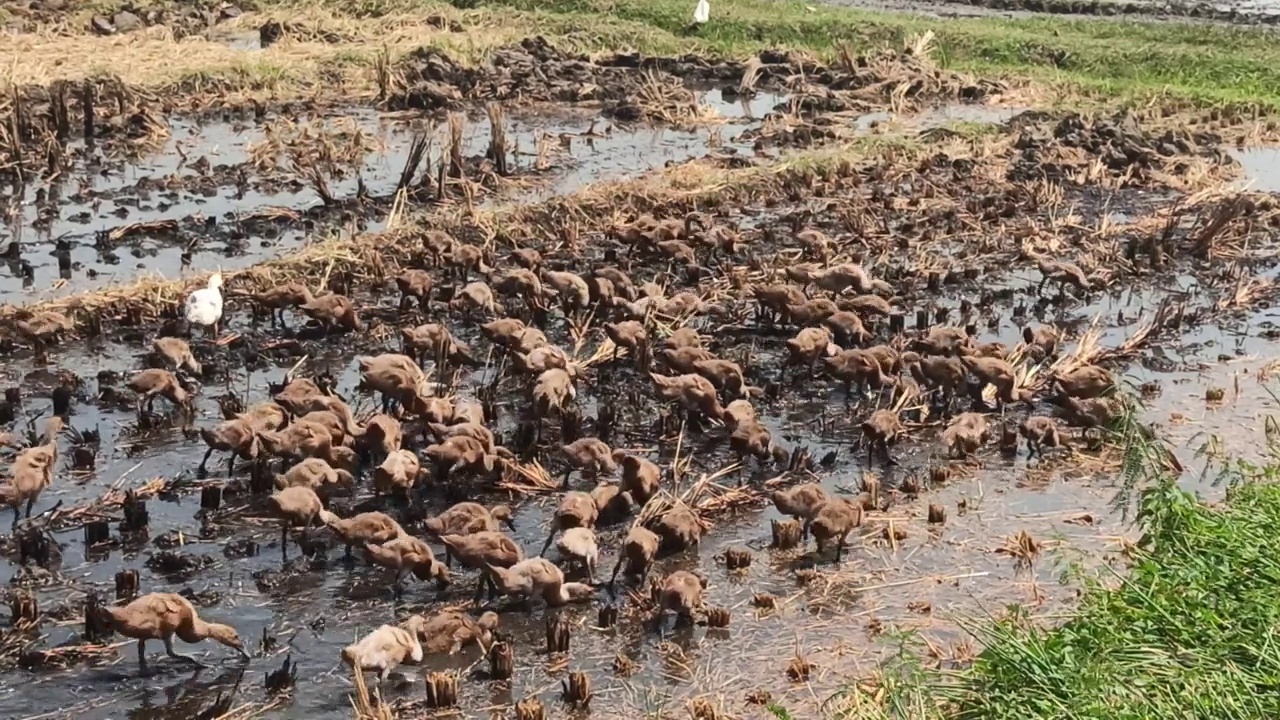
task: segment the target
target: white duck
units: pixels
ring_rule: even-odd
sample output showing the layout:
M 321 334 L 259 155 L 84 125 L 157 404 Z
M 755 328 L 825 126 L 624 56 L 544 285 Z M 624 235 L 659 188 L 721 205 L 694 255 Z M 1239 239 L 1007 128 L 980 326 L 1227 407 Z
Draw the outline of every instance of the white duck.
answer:
M 220 271 L 210 276 L 207 286 L 195 291 L 187 298 L 185 306 L 185 317 L 189 323 L 213 328 L 213 333 L 217 336 L 219 323 L 223 310 L 223 298 L 221 290 L 223 280 Z
M 709 19 L 710 7 L 709 0 L 698 0 L 694 13 L 693 18 L 694 23 L 698 25 L 705 24 Z

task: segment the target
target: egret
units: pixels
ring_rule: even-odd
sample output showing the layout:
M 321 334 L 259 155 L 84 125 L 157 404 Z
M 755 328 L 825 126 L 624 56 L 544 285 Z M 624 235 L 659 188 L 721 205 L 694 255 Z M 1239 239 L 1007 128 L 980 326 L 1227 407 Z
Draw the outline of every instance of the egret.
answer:
M 709 0 L 698 0 L 694 13 L 693 18 L 694 23 L 698 25 L 705 24 L 709 19 L 710 7 Z
M 218 272 L 209 277 L 207 287 L 196 290 L 187 298 L 185 306 L 185 317 L 189 323 L 213 328 L 213 332 L 217 336 L 219 322 L 223 311 L 223 299 L 221 289 L 223 283 L 222 274 Z

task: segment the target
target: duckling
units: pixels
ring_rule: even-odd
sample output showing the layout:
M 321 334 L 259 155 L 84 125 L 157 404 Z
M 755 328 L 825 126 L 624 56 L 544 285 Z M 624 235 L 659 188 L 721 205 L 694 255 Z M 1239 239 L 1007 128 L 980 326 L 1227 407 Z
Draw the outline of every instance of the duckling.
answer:
M 407 497 L 417 482 L 420 471 L 420 465 L 417 455 L 409 450 L 400 449 L 388 454 L 384 462 L 374 470 L 373 481 L 375 491 L 379 494 Z
M 808 327 L 799 331 L 796 336 L 786 341 L 786 345 L 789 355 L 787 365 L 794 365 L 807 366 L 811 374 L 819 359 L 826 357 L 832 340 L 830 331 L 822 327 Z
M 329 395 L 312 380 L 308 378 L 292 378 L 273 397 L 273 401 L 292 415 L 300 415 L 311 410 L 314 398 L 327 396 Z
M 435 579 L 438 588 L 443 589 L 450 584 L 450 574 L 447 567 L 436 560 L 429 545 L 415 537 L 406 534 L 401 535 L 381 544 L 365 543 L 364 547 L 366 560 L 375 565 L 396 571 L 396 576 L 393 587 L 397 598 L 402 594 L 401 582 L 406 573 L 411 573 L 421 580 Z
M 674 612 L 677 617 L 676 623 L 692 623 L 694 611 L 702 608 L 704 604 L 703 595 L 705 584 L 701 578 L 688 571 L 675 571 L 664 578 L 659 589 L 657 608 L 659 623 L 667 612 Z
M 579 439 L 561 447 L 561 453 L 567 462 L 569 466 L 564 476 L 562 485 L 566 490 L 569 486 L 569 478 L 574 469 L 582 471 L 584 475 L 594 477 L 602 473 L 611 474 L 618 468 L 612 456 L 612 451 L 607 444 L 597 438 L 588 437 Z
M 860 294 L 872 292 L 874 288 L 871 278 L 864 268 L 855 263 L 845 263 L 827 269 L 813 279 L 813 284 L 821 289 L 838 295 L 851 288 Z
M 325 524 L 346 546 L 345 556 L 351 558 L 352 546 L 356 544 L 364 545 L 368 543 L 383 544 L 406 533 L 396 521 L 384 513 L 374 511 L 361 513 L 345 519 L 330 515 L 325 517 Z
M 687 374 L 670 377 L 650 372 L 650 376 L 654 384 L 658 397 L 666 401 L 677 401 L 690 415 L 697 414 L 714 419 L 723 418 L 724 410 L 719 400 L 715 387 L 704 377 L 694 374 Z
M 503 533 L 495 531 L 484 531 L 465 535 L 444 534 L 438 537 L 446 549 L 446 562 L 456 559 L 464 568 L 483 569 L 494 566 L 511 567 L 524 558 L 520 545 Z M 476 593 L 477 598 L 481 595 L 486 585 L 494 590 L 492 574 L 483 572 Z
M 1122 405 L 1111 398 L 1095 398 L 1081 399 L 1066 395 L 1058 395 L 1047 398 L 1048 402 L 1059 407 L 1070 425 L 1088 428 L 1095 427 L 1107 427 L 1122 415 L 1123 411 Z
M 966 412 L 956 417 L 944 431 L 942 437 L 943 443 L 948 449 L 950 457 L 968 457 L 976 453 L 987 440 L 989 433 L 988 423 L 986 417 L 980 413 Z
M 1030 416 L 1023 421 L 1019 428 L 1020 434 L 1028 441 L 1028 460 L 1038 452 L 1043 458 L 1043 449 L 1062 447 L 1061 435 L 1056 421 L 1052 418 L 1044 416 Z
M 14 527 L 19 522 L 19 508 L 23 500 L 26 500 L 25 517 L 30 518 L 34 504 L 43 490 L 52 483 L 53 475 L 57 462 L 57 436 L 63 427 L 63 419 L 55 415 L 50 418 L 47 424 L 43 444 L 25 449 L 18 453 L 13 462 L 10 479 L 2 494 L 4 500 L 14 511 Z
M 486 282 L 476 281 L 466 284 L 449 303 L 449 309 L 467 314 L 477 311 L 483 311 L 492 316 L 500 315 L 503 311 L 501 307 L 496 301 L 493 291 Z
M 677 329 L 663 341 L 664 347 L 668 349 L 675 350 L 686 347 L 691 348 L 702 348 L 702 340 L 698 332 L 693 328 L 684 326 Z
M 812 298 L 799 305 L 787 305 L 787 315 L 791 323 L 802 326 L 812 326 L 822 324 L 830 317 L 840 311 L 835 302 L 826 298 Z
M 424 451 L 426 456 L 434 463 L 437 480 L 444 481 L 452 471 L 459 470 L 476 473 L 491 473 L 495 465 L 495 456 L 488 452 L 481 441 L 468 435 L 455 435 L 447 438 L 442 442 L 429 445 Z
M 452 253 L 456 244 L 455 239 L 446 232 L 439 230 L 430 230 L 425 233 L 423 237 L 423 248 L 437 265 L 443 257 Z
M 239 652 L 242 657 L 249 658 L 235 629 L 227 625 L 207 622 L 201 619 L 189 601 L 180 595 L 172 593 L 150 593 L 137 598 L 123 607 L 102 607 L 105 617 L 115 632 L 138 641 L 139 664 L 144 673 L 147 667 L 145 647 L 146 640 L 162 640 L 168 656 L 204 667 L 203 663 L 191 656 L 179 654 L 173 649 L 172 640 L 175 635 L 186 643 L 197 643 L 207 639 L 212 639 Z
M 513 365 L 519 372 L 527 374 L 538 375 L 550 369 L 563 369 L 567 371 L 571 368 L 577 373 L 578 367 L 561 348 L 553 345 L 545 345 L 534 348 L 529 353 L 524 353 L 517 350 L 511 354 Z
M 301 311 L 327 329 L 343 328 L 352 331 L 358 331 L 362 329 L 362 324 L 351 300 L 342 294 L 328 293 L 324 295 L 314 297 L 299 307 Z
M 401 330 L 402 343 L 406 352 L 411 352 L 420 362 L 428 357 L 434 358 L 439 362 L 445 361 L 456 364 L 476 365 L 476 361 L 468 346 L 452 336 L 447 328 L 439 324 L 427 324 Z
M 153 356 L 158 360 L 179 370 L 185 369 L 196 375 L 201 375 L 203 366 L 195 359 L 188 342 L 180 338 L 172 337 L 159 337 L 153 340 L 152 349 Z
M 323 457 L 328 459 L 332 445 L 332 433 L 327 426 L 315 422 L 298 420 L 278 431 L 272 432 L 266 431 L 258 433 L 258 440 L 263 450 L 272 455 L 300 460 L 309 457 Z
M 584 310 L 591 304 L 591 291 L 586 281 L 580 276 L 574 273 L 565 271 L 543 270 L 542 277 L 549 289 L 558 297 L 565 312 L 574 312 Z
M 549 607 L 557 607 L 572 602 L 589 600 L 594 597 L 594 588 L 586 584 L 574 582 L 565 582 L 564 574 L 557 566 L 544 558 L 539 557 L 523 560 L 508 568 L 497 565 L 487 565 L 487 572 L 497 593 L 503 595 L 520 595 L 527 600 L 536 596 L 542 597 Z
M 666 365 L 671 371 L 681 374 L 697 374 L 695 363 L 702 361 L 714 360 L 715 356 L 709 351 L 700 347 L 685 346 L 676 348 L 665 348 L 659 351 L 659 354 Z
M 565 494 L 552 517 L 550 532 L 539 554 L 543 555 L 550 546 L 557 533 L 575 527 L 582 527 L 593 528 L 598 520 L 600 508 L 590 494 L 577 491 L 570 491 Z
M 224 420 L 244 419 L 252 427 L 257 430 L 266 430 L 273 431 L 281 428 L 288 422 L 288 413 L 284 408 L 272 401 L 255 403 L 242 413 L 233 413 L 229 414 L 224 410 Z
M 547 418 L 553 410 L 560 412 L 567 408 L 568 404 L 576 398 L 576 391 L 571 376 L 567 370 L 559 368 L 553 368 L 542 373 L 533 385 L 532 394 L 533 405 L 537 418 Z
M 380 413 L 368 419 L 355 438 L 355 447 L 363 455 L 370 456 L 376 453 L 381 457 L 385 457 L 400 449 L 403 439 L 403 429 L 399 420 L 387 414 Z
M 293 487 L 304 487 L 309 488 L 322 498 L 330 496 L 340 491 L 349 492 L 354 486 L 354 477 L 350 472 L 332 467 L 324 458 L 305 458 L 282 473 L 275 476 L 275 485 L 278 490 Z
M 659 309 L 658 314 L 678 320 L 694 315 L 700 315 L 707 312 L 708 307 L 701 297 L 690 291 L 682 291 L 663 301 Z
M 674 507 L 661 514 L 653 525 L 653 530 L 662 540 L 663 547 L 669 551 L 675 552 L 694 547 L 699 544 L 703 528 L 701 522 L 696 513 L 683 503 L 679 503 Z
M 1029 349 L 1034 349 L 1039 358 L 1052 356 L 1057 350 L 1062 338 L 1062 332 L 1053 326 L 1042 326 L 1033 328 L 1029 325 L 1023 328 L 1023 339 Z
M 608 284 L 608 298 L 629 299 L 634 299 L 637 295 L 634 283 L 628 275 L 615 267 L 596 268 L 591 278 Z M 598 286 L 592 295 L 601 295 L 602 287 Z M 603 301 L 605 297 L 592 297 L 596 300 Z M 592 280 L 588 280 L 589 287 Z
M 514 531 L 515 527 L 512 511 L 509 506 L 500 504 L 488 509 L 475 502 L 465 501 L 456 504 L 438 515 L 427 519 L 424 524 L 430 534 L 437 537 L 445 534 L 465 535 L 489 531 L 497 531 L 499 521 Z
M 1026 252 L 1035 262 L 1043 278 L 1037 289 L 1037 294 L 1043 294 L 1045 284 L 1051 281 L 1058 284 L 1060 296 L 1065 294 L 1065 286 L 1070 285 L 1082 291 L 1092 290 L 1092 281 L 1078 265 L 1067 261 L 1053 260 L 1032 251 Z
M 591 490 L 590 495 L 598 510 L 597 524 L 607 525 L 620 522 L 629 516 L 635 504 L 634 499 L 615 482 L 600 482 Z
M 523 298 L 526 304 L 534 308 L 542 308 L 541 301 L 544 294 L 543 286 L 538 275 L 529 270 L 521 268 L 514 268 L 496 278 L 491 280 L 495 291 L 506 297 L 514 297 Z
M 746 470 L 749 462 L 749 458 L 755 458 L 762 462 L 769 457 L 777 457 L 783 460 L 787 459 L 787 453 L 773 443 L 771 432 L 763 425 L 757 421 L 752 420 L 747 422 L 738 423 L 729 436 L 729 445 L 731 450 L 738 458 L 741 473 Z
M 840 561 L 849 533 L 862 523 L 863 511 L 861 505 L 842 498 L 833 498 L 820 506 L 811 523 L 811 531 L 815 539 L 819 553 L 823 553 L 832 539 L 837 540 L 835 562 Z
M 492 453 L 495 449 L 496 440 L 492 431 L 484 425 L 476 422 L 462 422 L 452 425 L 445 425 L 438 423 L 427 423 L 427 430 L 439 441 L 443 441 L 450 437 L 459 436 L 470 437 L 479 441 L 484 447 L 486 452 Z
M 746 383 L 742 368 L 735 362 L 719 358 L 706 359 L 694 362 L 695 372 L 710 381 L 717 390 L 723 390 L 734 395 L 742 395 L 746 389 Z
M 389 625 L 382 625 L 356 642 L 345 647 L 341 652 L 342 661 L 357 672 L 378 671 L 380 683 L 386 680 L 392 670 L 404 662 L 420 663 L 424 656 L 423 650 L 418 640 L 418 634 L 413 627 L 407 628 Z
M 496 345 L 504 349 L 514 349 L 520 346 L 520 337 L 527 328 L 526 324 L 518 318 L 499 318 L 499 319 L 480 325 L 480 329 L 483 335 Z
M 732 433 L 740 426 L 756 422 L 757 418 L 756 410 L 749 400 L 743 399 L 737 399 L 727 405 L 722 418 L 726 428 Z
M 531 270 L 538 270 L 542 263 L 542 256 L 536 249 L 530 248 L 518 248 L 511 251 L 508 258 L 511 262 L 520 267 Z
M 484 263 L 484 251 L 475 245 L 463 244 L 453 248 L 450 263 L 461 270 L 461 276 L 464 281 L 468 276 L 469 272 L 474 271 L 482 275 L 489 273 L 491 269 Z
M 423 618 L 417 623 L 419 640 L 426 655 L 441 654 L 455 655 L 468 645 L 475 643 L 485 653 L 493 640 L 493 635 L 499 623 L 499 617 L 497 613 L 490 611 L 483 613 L 479 619 L 473 619 L 465 613 L 455 610 L 443 610 L 427 618 Z
M 615 343 L 613 358 L 616 361 L 619 348 L 624 348 L 630 351 L 638 362 L 644 357 L 648 350 L 649 344 L 647 333 L 643 324 L 635 320 L 626 320 L 615 323 L 604 323 L 605 334 Z
M 231 420 L 225 421 L 211 428 L 200 428 L 200 435 L 208 447 L 199 467 L 199 473 L 203 476 L 206 471 L 207 461 L 214 451 L 232 452 L 229 462 L 228 477 L 234 475 L 234 463 L 237 456 L 250 461 L 257 460 L 261 449 L 257 430 L 251 420 L 245 417 L 238 417 Z
M 361 386 L 381 394 L 383 414 L 389 412 L 393 402 L 408 391 L 416 390 L 425 384 L 426 379 L 418 364 L 412 359 L 405 355 L 393 353 L 386 353 L 376 356 L 361 356 L 356 359 L 362 375 Z
M 300 525 L 305 529 L 315 524 L 328 524 L 340 518 L 325 509 L 319 496 L 309 486 L 297 485 L 279 490 L 268 498 L 268 505 L 274 514 L 282 520 L 282 553 L 286 562 L 289 530 L 293 527 Z
M 1094 365 L 1086 365 L 1065 373 L 1054 373 L 1051 377 L 1052 383 L 1060 393 L 1079 399 L 1089 399 L 1098 397 L 1110 391 L 1114 386 L 1114 380 L 1110 372 L 1104 368 Z
M 685 265 L 697 265 L 697 259 L 695 251 L 685 242 L 678 240 L 670 240 L 657 243 L 655 247 L 660 254 L 664 256 L 667 260 L 679 262 Z
M 342 445 L 347 439 L 345 422 L 334 413 L 326 410 L 308 412 L 296 419 L 295 423 L 310 423 L 324 428 L 329 432 L 331 445 Z
M 840 309 L 855 312 L 861 316 L 870 318 L 889 317 L 893 312 L 893 307 L 890 302 L 877 295 L 866 294 L 839 300 Z
M 871 333 L 867 331 L 861 319 L 857 313 L 845 310 L 838 310 L 826 316 L 822 323 L 826 328 L 830 330 L 836 341 L 842 346 L 855 345 L 859 346 L 868 343 L 872 337 Z
M 638 505 L 644 505 L 660 488 L 662 472 L 658 465 L 647 459 L 616 449 L 613 453 L 613 459 L 621 466 L 621 480 L 619 484 L 620 491 L 627 493 Z
M 874 412 L 863 422 L 861 427 L 868 451 L 868 464 L 872 459 L 873 450 L 878 446 L 881 450 L 887 464 L 896 464 L 889 451 L 889 444 L 905 431 L 897 412 L 889 409 L 882 409 Z
M 296 282 L 292 282 L 282 285 L 274 286 L 260 293 L 244 293 L 237 296 L 248 298 L 252 304 L 271 311 L 272 326 L 286 327 L 284 309 L 300 307 L 314 299 L 311 291 L 303 284 Z
M 995 386 L 997 403 L 998 407 L 1002 407 L 1006 403 L 1015 402 L 1019 400 L 1029 401 L 1030 395 L 1029 391 L 1024 390 L 1020 391 L 1015 390 L 1017 382 L 1013 367 L 1007 361 L 996 358 L 969 356 L 961 356 L 961 360 L 967 371 L 977 378 L 981 386 L 988 384 Z
M 758 314 L 762 317 L 775 317 L 787 319 L 787 306 L 805 303 L 806 298 L 802 290 L 790 284 L 779 284 L 775 285 L 759 285 L 751 287 L 752 295 L 758 306 Z
M 49 342 L 60 338 L 75 327 L 69 316 L 55 311 L 39 311 L 15 322 L 15 326 L 19 334 L 32 342 L 38 354 L 43 354 L 45 345 Z
M 831 254 L 832 240 L 824 233 L 816 229 L 806 229 L 797 233 L 794 237 L 797 244 L 801 247 L 804 254 L 819 261 L 825 262 Z
M 127 387 L 138 395 L 137 411 L 140 418 L 143 414 L 144 407 L 150 413 L 156 397 L 165 397 L 176 407 L 187 409 L 192 408 L 194 401 L 191 395 L 180 382 L 178 377 L 168 370 L 158 369 L 148 369 L 136 373 L 127 383 Z
M 434 282 L 431 274 L 425 270 L 419 269 L 405 269 L 394 279 L 403 299 L 411 298 L 415 299 L 421 309 L 426 310 L 430 300 Z
M 419 418 L 427 424 L 451 422 L 455 413 L 454 406 L 448 399 L 434 396 L 424 396 L 418 391 L 400 398 L 407 416 Z
M 614 583 L 620 569 L 624 567 L 628 575 L 638 575 L 640 582 L 644 582 L 649 570 L 661 547 L 661 540 L 659 536 L 650 530 L 638 524 L 630 529 L 623 541 L 610 581 L 610 586 Z
M 912 345 L 912 350 L 923 355 L 959 356 L 972 346 L 973 338 L 969 336 L 963 328 L 944 326 L 936 326 L 930 328 L 926 335 L 915 340 Z
M 870 350 L 851 348 L 824 359 L 825 370 L 835 379 L 844 383 L 846 397 L 851 395 L 853 385 L 857 385 L 860 391 L 864 391 L 868 388 L 878 389 L 895 384 L 892 376 L 885 374 L 881 365 Z
M 819 483 L 805 483 L 786 490 L 775 491 L 771 495 L 772 502 L 778 511 L 795 519 L 803 520 L 802 533 L 802 538 L 808 538 L 811 523 L 821 506 L 832 498 Z
M 902 365 L 920 385 L 941 391 L 944 408 L 949 408 L 950 402 L 965 385 L 968 371 L 962 361 L 958 357 L 933 355 L 922 356 L 912 350 L 902 354 L 901 359 Z
M 595 571 L 599 554 L 595 535 L 592 529 L 584 527 L 576 527 L 565 530 L 557 542 L 557 549 L 564 556 L 580 562 L 584 565 L 589 583 L 595 584 Z

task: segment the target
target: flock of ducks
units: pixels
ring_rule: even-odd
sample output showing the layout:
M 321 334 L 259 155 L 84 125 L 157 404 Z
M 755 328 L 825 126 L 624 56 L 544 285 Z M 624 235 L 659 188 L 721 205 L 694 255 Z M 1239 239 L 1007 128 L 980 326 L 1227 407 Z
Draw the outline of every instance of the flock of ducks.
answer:
M 207 449 L 201 471 L 215 452 L 229 454 L 228 477 L 240 458 L 262 473 L 278 462 L 267 510 L 280 520 L 282 553 L 287 557 L 291 531 L 318 527 L 370 564 L 392 571 L 397 598 L 407 577 L 448 587 L 457 567 L 477 571 L 475 601 L 506 595 L 555 607 L 596 596 L 601 528 L 636 519 L 620 538 L 609 586 L 622 574 L 645 582 L 656 558 L 698 547 L 705 526 L 697 511 L 674 498 L 668 478 L 648 452 L 610 447 L 602 419 L 588 437 L 576 401 L 584 384 L 609 380 L 648 386 L 694 438 L 720 438 L 744 468 L 785 465 L 791 455 L 756 410 L 765 386 L 812 386 L 828 380 L 843 388 L 869 459 L 895 463 L 889 447 L 907 432 L 900 405 L 884 407 L 882 394 L 927 399 L 933 413 L 949 420 L 940 437 L 952 457 L 972 457 L 993 438 L 992 413 L 1000 413 L 1001 448 L 1026 438 L 1029 456 L 1063 446 L 1062 422 L 1079 427 L 1106 425 L 1119 409 L 1106 395 L 1114 383 L 1107 370 L 1090 365 L 1052 374 L 1035 390 L 1020 385 L 1012 357 L 1053 358 L 1063 339 L 1054 327 L 1026 327 L 1019 347 L 981 341 L 957 326 L 890 334 L 888 319 L 915 299 L 915 288 L 877 277 L 858 262 L 839 258 L 841 244 L 816 229 L 794 234 L 784 268 L 763 282 L 737 283 L 739 297 L 713 304 L 693 290 L 674 291 L 613 265 L 575 273 L 564 258 L 546 260 L 533 248 L 517 249 L 497 264 L 487 252 L 436 230 L 425 234 L 418 264 L 395 277 L 406 311 L 439 320 L 400 328 L 401 350 L 358 358 L 362 390 L 377 396 L 381 411 L 362 418 L 328 383 L 288 376 L 268 400 L 245 408 L 224 404 L 222 421 L 199 430 Z M 342 651 L 343 662 L 385 676 L 396 665 L 491 642 L 499 616 L 448 610 L 379 627 Z M 696 213 L 663 221 L 647 216 L 609 229 L 628 265 L 694 269 L 743 250 L 738 230 Z M 477 503 L 484 489 L 543 446 L 542 459 L 561 465 L 563 491 L 540 554 L 530 557 L 508 531 L 515 528 L 512 507 Z M 173 635 L 189 643 L 208 638 L 244 652 L 234 629 L 201 621 L 187 600 L 157 592 L 108 613 L 120 633 L 138 639 L 140 663 L 146 640 L 162 640 L 171 656 Z M 840 496 L 811 481 L 769 494 L 780 513 L 798 519 L 823 554 L 834 546 L 837 561 L 870 504 Z M 186 340 L 165 336 L 153 342 L 154 365 L 129 379 L 142 414 L 160 397 L 184 412 L 192 409 L 202 367 Z M 521 448 L 503 447 L 484 402 L 463 399 L 433 380 L 481 366 L 486 355 L 517 378 Z M 232 293 L 284 326 L 287 311 L 302 312 L 326 330 L 362 328 L 354 302 L 334 292 L 317 296 L 297 282 L 258 293 Z M 787 333 L 782 377 L 742 356 L 728 357 L 718 339 L 699 331 L 703 318 L 742 319 L 753 310 L 762 335 Z M 20 451 L 0 495 L 15 511 L 30 508 L 53 479 L 60 419 L 51 419 L 44 444 Z M 657 613 L 690 619 L 702 608 L 706 577 L 677 570 L 651 584 Z M 609 346 L 588 361 L 548 339 L 557 311 L 578 328 L 587 316 L 600 324 Z M 223 316 L 222 277 L 215 275 L 185 303 L 189 322 L 216 330 Z M 1075 265 L 1028 253 L 1046 282 L 1088 293 L 1093 281 Z M 46 313 L 30 318 L 19 332 L 42 345 L 71 325 Z M 384 509 L 339 516 L 330 500 L 359 493 L 381 497 Z M 433 492 L 459 501 L 435 516 L 413 519 Z M 442 315 L 474 329 L 487 346 L 483 353 L 457 337 Z M 1038 393 L 1059 410 L 1058 417 L 1028 413 L 1011 426 L 1016 406 L 1035 407 Z M 559 426 L 558 439 L 546 453 L 544 432 Z M 561 563 L 542 557 L 555 542 Z M 574 490 L 574 473 L 587 483 Z M 441 279 L 457 282 L 444 292 Z

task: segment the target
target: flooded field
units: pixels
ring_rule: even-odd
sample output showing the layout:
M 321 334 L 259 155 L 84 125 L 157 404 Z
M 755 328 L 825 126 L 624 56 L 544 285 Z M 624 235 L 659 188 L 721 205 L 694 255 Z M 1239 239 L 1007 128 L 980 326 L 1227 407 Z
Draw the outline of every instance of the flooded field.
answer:
M 492 106 L 449 116 L 430 108 L 445 73 L 427 72 L 384 111 L 356 107 L 303 117 L 166 118 L 153 148 L 97 166 L 86 146 L 68 141 L 69 172 L 28 182 L 11 209 L 0 301 L 58 316 L 43 333 L 22 310 L 6 307 L 1 379 L 12 432 L 35 439 L 55 411 L 65 420 L 52 483 L 3 543 L 4 598 L 16 614 L 0 638 L 0 716 L 19 718 L 351 717 L 351 673 L 340 651 L 376 626 L 451 608 L 500 608 L 499 634 L 514 650 L 513 677 L 495 681 L 480 650 L 430 657 L 380 687 L 403 717 L 427 716 L 423 671 L 459 670 L 457 713 L 502 717 L 530 696 L 561 717 L 561 681 L 580 671 L 591 679 L 590 717 L 764 717 L 771 706 L 815 718 L 910 638 L 941 666 L 965 664 L 979 649 L 961 624 L 1021 604 L 1044 623 L 1070 612 L 1073 569 L 1120 563 L 1130 530 L 1114 510 L 1123 452 L 1107 440 L 1124 409 L 1066 389 L 1072 371 L 1096 369 L 1145 400 L 1137 418 L 1171 439 L 1186 487 L 1213 494 L 1197 449 L 1246 455 L 1270 405 L 1276 225 L 1273 150 L 1232 148 L 1211 133 L 1188 133 L 1154 115 L 1093 119 L 1001 105 L 997 84 L 976 85 L 902 52 L 825 68 L 788 57 L 689 72 L 676 60 L 648 59 L 685 92 L 656 98 L 638 119 L 620 105 L 512 106 L 495 132 Z M 406 406 L 446 395 L 455 409 L 476 401 L 494 438 L 493 471 L 433 473 L 429 462 L 406 499 L 372 492 L 375 457 L 360 460 L 356 489 L 327 503 L 338 517 L 382 510 L 443 553 L 423 522 L 463 498 L 515 506 L 513 538 L 528 557 L 542 549 L 568 476 L 573 490 L 591 491 L 594 479 L 569 467 L 562 445 L 585 436 L 662 468 L 662 493 L 648 502 L 692 508 L 706 531 L 698 544 L 658 558 L 650 581 L 693 570 L 707 581 L 696 624 L 654 627 L 649 587 L 626 575 L 605 584 L 630 527 L 663 511 L 633 511 L 595 528 L 601 557 L 591 600 L 562 607 L 471 600 L 480 573 L 455 567 L 447 589 L 410 578 L 398 597 L 392 571 L 347 558 L 329 529 L 293 531 L 286 560 L 268 498 L 285 458 L 239 459 L 228 477 L 227 452 L 215 451 L 203 473 L 207 431 L 305 377 L 331 384 L 363 428 L 379 407 L 357 358 L 402 352 L 401 329 L 438 322 L 471 349 L 469 362 L 418 350 L 431 383 L 413 384 Z M 131 640 L 85 641 L 87 605 L 113 601 L 122 571 L 137 570 L 140 592 L 180 592 L 206 619 L 233 625 L 253 657 L 246 663 L 212 643 L 186 648 L 214 666 L 197 672 L 150 644 L 152 673 L 140 674 Z M 841 560 L 813 547 L 775 548 L 771 491 L 811 482 L 860 512 Z M 201 366 L 188 408 L 160 399 L 142 414 L 128 386 L 162 335 L 188 339 Z M 542 418 L 531 386 L 546 374 L 513 369 L 547 347 L 542 358 L 573 359 L 573 400 Z M 217 268 L 227 275 L 217 336 L 183 320 L 182 299 Z M 1029 460 L 1020 424 L 1053 415 L 1066 445 Z M 668 342 L 680 327 L 696 330 L 706 356 L 738 370 L 684 361 Z M 980 415 L 990 428 L 968 453 L 947 425 L 962 410 Z M 425 459 L 434 430 L 405 407 L 403 447 Z M 719 384 L 708 396 L 663 397 L 662 383 L 703 374 Z M 276 329 L 268 294 L 292 281 L 307 289 Z M 149 273 L 191 281 L 145 297 L 120 289 Z M 617 60 L 562 74 L 641 82 Z M 546 653 L 547 621 L 560 618 L 572 628 L 569 652 Z M 840 151 L 875 133 L 883 142 L 847 156 L 789 156 L 796 147 Z M 955 388 L 920 370 L 926 360 L 961 366 Z M 899 423 L 883 449 L 873 443 L 874 418 Z M 328 255 L 300 255 L 326 233 L 340 237 Z M 341 295 L 361 320 L 321 308 Z M 296 664 L 296 681 L 267 677 L 287 660 Z M 733 400 L 755 409 L 750 423 L 724 409 Z M 744 71 L 765 78 L 759 92 L 742 84 Z M 432 247 L 430 230 L 449 233 L 448 247 Z M 518 318 L 511 333 L 487 323 Z

